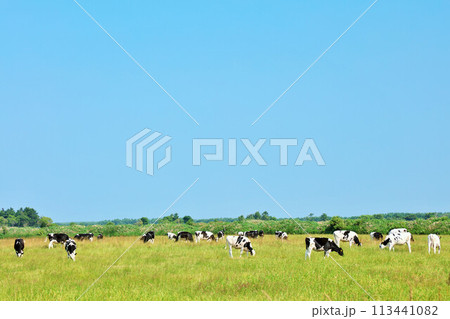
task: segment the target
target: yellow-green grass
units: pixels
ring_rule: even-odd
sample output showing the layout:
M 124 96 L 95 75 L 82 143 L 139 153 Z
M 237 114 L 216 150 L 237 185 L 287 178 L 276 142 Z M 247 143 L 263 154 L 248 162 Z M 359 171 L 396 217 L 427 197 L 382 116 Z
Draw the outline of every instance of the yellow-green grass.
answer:
M 233 250 L 234 259 L 229 258 L 228 251 L 224 249 L 225 242 L 196 244 L 181 242 L 175 243 L 164 237 L 157 237 L 154 244 L 137 242 L 80 300 L 371 300 L 331 258 L 323 259 L 323 252 L 313 252 L 310 260 L 305 261 L 304 235 L 290 236 L 288 241 L 282 242 L 267 234 L 263 239 L 252 240 L 257 256 L 239 258 L 239 250 Z M 0 239 L 0 300 L 76 300 L 130 245 L 136 237 L 114 237 L 92 242 L 78 242 L 76 263 L 68 259 L 63 247 L 58 245 L 53 249 L 48 249 L 43 238 L 26 238 L 25 256 L 17 259 L 13 247 L 13 239 Z M 335 260 L 376 300 L 449 300 L 450 295 L 449 258 L 450 236 L 441 236 L 442 248 L 441 255 L 427 254 L 427 237 L 416 235 L 410 255 L 406 246 L 397 246 L 394 252 L 378 249 L 379 242 L 373 241 L 366 235 L 362 235 L 363 246 L 349 249 L 348 243 L 341 243 L 345 253 L 344 257 L 331 253 Z

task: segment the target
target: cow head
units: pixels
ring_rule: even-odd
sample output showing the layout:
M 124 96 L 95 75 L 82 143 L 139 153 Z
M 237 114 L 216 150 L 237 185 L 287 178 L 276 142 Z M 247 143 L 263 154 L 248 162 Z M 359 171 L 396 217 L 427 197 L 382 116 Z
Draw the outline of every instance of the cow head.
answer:
M 260 237 L 264 237 L 264 233 L 261 229 L 258 233 L 258 234 Z
M 353 239 L 356 245 L 357 244 L 359 246 L 363 245 L 362 244 L 359 239 L 358 236 L 355 235 Z
M 16 251 L 17 258 L 18 257 L 22 257 L 24 253 L 23 250 L 19 250 L 21 251 Z
M 387 248 L 387 246 L 391 240 L 390 237 L 387 237 L 384 241 L 380 243 L 379 247 L 380 249 L 384 249 L 386 246 Z
M 341 256 L 344 256 L 344 253 L 342 248 L 338 247 L 337 248 L 336 252 Z
M 251 242 L 248 242 L 244 244 L 244 250 L 245 250 L 251 253 L 252 256 L 255 256 L 256 253 L 251 244 Z

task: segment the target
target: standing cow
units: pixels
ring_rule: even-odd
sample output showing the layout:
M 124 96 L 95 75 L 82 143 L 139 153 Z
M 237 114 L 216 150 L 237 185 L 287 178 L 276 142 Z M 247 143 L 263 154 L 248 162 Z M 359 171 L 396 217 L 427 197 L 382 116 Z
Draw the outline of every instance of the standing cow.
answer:
M 193 242 L 194 241 L 193 236 L 191 233 L 184 231 L 177 233 L 177 235 L 175 240 L 177 243 L 180 239 L 184 239 L 187 243 L 187 241 Z
M 258 236 L 260 237 L 264 237 L 264 233 L 261 229 L 259 232 L 258 230 L 254 230 L 252 231 L 248 231 L 244 233 L 244 236 L 251 238 L 258 238 Z
M 440 240 L 440 236 L 439 236 L 436 234 L 429 234 L 428 237 L 428 249 L 429 255 L 431 251 L 431 247 L 433 247 L 434 255 L 436 252 L 436 248 L 438 248 L 438 253 L 440 254 L 441 247 Z
M 25 245 L 24 244 L 24 240 L 21 238 L 17 238 L 14 243 L 14 247 L 17 257 L 22 257 L 24 253 L 24 249 Z
M 148 231 L 148 232 L 142 235 L 141 240 L 143 240 L 144 244 L 145 243 L 150 241 L 153 244 L 154 243 L 155 235 L 154 231 Z
M 241 258 L 243 252 L 246 251 L 248 256 L 249 251 L 252 256 L 255 256 L 256 253 L 251 244 L 251 242 L 248 237 L 242 236 L 227 236 L 226 238 L 226 242 L 229 249 L 229 254 L 232 259 L 233 257 L 232 252 L 232 248 L 236 249 L 240 249 L 240 256 Z
M 69 238 L 70 237 L 66 234 L 62 233 L 49 233 L 47 236 L 49 240 L 49 244 L 48 249 L 53 248 L 53 243 L 59 243 L 63 245 Z
M 356 245 L 361 246 L 361 242 L 359 240 L 357 233 L 347 230 L 337 230 L 333 232 L 334 238 L 334 239 L 337 246 L 340 247 L 340 241 L 347 242 L 349 242 L 350 248 L 354 242 Z
M 344 254 L 343 249 L 336 245 L 336 243 L 332 240 L 328 238 L 318 238 L 308 237 L 306 238 L 305 239 L 306 248 L 305 255 L 305 261 L 308 257 L 310 259 L 311 254 L 312 250 L 319 251 L 324 251 L 324 258 L 329 256 L 330 251 L 334 251 L 338 253 L 340 256 L 344 256 Z
M 90 240 L 92 243 L 94 236 L 94 234 L 92 233 L 83 233 L 81 234 L 77 234 L 73 237 L 76 239 L 82 241 L 86 239 Z
M 70 239 L 68 239 L 65 243 L 65 249 L 67 253 L 68 257 L 74 261 L 75 261 L 75 257 L 77 253 L 76 252 L 76 243 L 74 240 Z
M 225 238 L 225 229 L 224 229 L 220 231 L 219 231 L 217 235 L 217 240 L 220 240 Z
M 388 235 L 387 235 L 384 241 L 379 245 L 380 249 L 384 249 L 385 247 L 389 247 L 389 251 L 394 250 L 394 246 L 397 245 L 402 245 L 407 244 L 409 251 L 410 254 L 411 252 L 411 247 L 410 243 L 412 235 L 408 232 L 395 232 Z
M 208 231 L 195 231 L 195 236 L 196 240 L 195 240 L 197 243 L 201 241 L 200 240 L 212 241 L 213 240 L 217 241 L 217 240 L 212 232 Z
M 376 240 L 383 240 L 383 236 L 382 233 L 378 232 L 371 232 L 370 235 L 371 239 Z
M 288 238 L 288 236 L 286 232 L 278 231 L 276 231 L 275 234 L 276 238 L 283 240 L 283 239 L 287 240 Z

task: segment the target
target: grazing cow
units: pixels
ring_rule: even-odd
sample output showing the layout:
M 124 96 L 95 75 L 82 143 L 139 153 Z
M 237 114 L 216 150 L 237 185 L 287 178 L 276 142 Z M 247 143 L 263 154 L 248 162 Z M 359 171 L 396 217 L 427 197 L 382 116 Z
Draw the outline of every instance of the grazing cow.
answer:
M 17 238 L 14 243 L 14 247 L 17 257 L 22 257 L 24 253 L 24 240 L 21 238 Z
M 252 231 L 248 231 L 244 233 L 244 236 L 251 238 L 257 238 L 259 236 L 259 232 L 258 230 L 254 230 Z
M 305 240 L 306 246 L 305 259 L 309 258 L 310 260 L 311 252 L 312 250 L 319 251 L 324 251 L 324 258 L 329 256 L 330 251 L 334 251 L 338 253 L 340 256 L 344 256 L 344 254 L 343 249 L 336 245 L 336 243 L 332 240 L 328 238 L 320 238 L 306 237 Z
M 143 240 L 144 244 L 145 243 L 150 241 L 153 244 L 154 243 L 155 235 L 154 231 L 148 231 L 148 232 L 142 235 L 141 240 Z
M 90 240 L 92 243 L 94 236 L 94 234 L 92 233 L 83 233 L 81 234 L 77 234 L 73 237 L 76 239 L 82 241 L 86 239 Z
M 69 238 L 66 242 L 65 240 L 65 249 L 67 253 L 68 257 L 74 261 L 75 261 L 75 257 L 77 253 L 76 252 L 76 243 L 74 240 L 70 239 Z
M 210 241 L 214 240 L 217 241 L 217 240 L 212 232 L 206 231 L 195 231 L 196 243 L 200 242 L 200 240 L 205 240 Z
M 170 239 L 172 240 L 176 239 L 176 234 L 169 232 L 167 233 L 168 239 Z
M 439 236 L 436 234 L 429 234 L 428 237 L 428 251 L 430 255 L 431 247 L 433 247 L 434 253 L 435 254 L 436 252 L 436 248 L 438 248 L 438 253 L 440 254 L 441 247 L 440 242 L 440 236 Z
M 224 229 L 220 231 L 219 231 L 217 235 L 217 240 L 224 239 L 225 237 L 225 231 Z
M 100 233 L 97 237 L 98 241 L 99 240 L 104 238 L 103 234 Z
M 360 241 L 359 240 L 358 236 L 355 232 L 346 230 L 337 230 L 333 232 L 334 238 L 334 239 L 337 246 L 340 247 L 340 241 L 346 242 L 350 242 L 349 243 L 351 249 L 352 244 L 354 243 L 360 246 L 362 245 Z
M 244 236 L 244 232 L 241 231 L 236 234 L 239 236 Z
M 288 236 L 286 232 L 278 231 L 276 231 L 275 234 L 276 238 L 281 239 L 281 240 L 286 239 L 287 241 L 288 237 Z
M 394 233 L 390 233 L 390 234 L 386 236 L 385 240 L 379 245 L 380 249 L 384 249 L 385 247 L 389 246 L 389 251 L 394 250 L 394 246 L 397 245 L 402 245 L 407 244 L 410 254 L 411 252 L 411 247 L 410 243 L 411 239 L 411 233 L 407 232 L 396 232 Z
M 379 240 L 383 240 L 383 236 L 382 233 L 378 232 L 371 232 L 370 235 L 371 239 Z
M 191 233 L 184 231 L 180 232 L 179 232 L 176 237 L 176 242 L 180 240 L 180 239 L 184 239 L 185 241 L 189 241 L 193 242 L 194 241 L 193 236 Z
M 53 248 L 53 243 L 57 243 L 64 244 L 69 238 L 70 237 L 66 234 L 62 233 L 49 233 L 47 236 L 49 240 L 49 244 L 48 249 Z
M 227 236 L 226 238 L 226 242 L 229 249 L 229 254 L 232 259 L 233 257 L 232 252 L 232 248 L 238 249 L 242 250 L 240 252 L 240 258 L 242 255 L 243 251 L 246 251 L 248 256 L 249 251 L 253 257 L 256 253 L 251 244 L 251 242 L 248 237 L 242 236 Z

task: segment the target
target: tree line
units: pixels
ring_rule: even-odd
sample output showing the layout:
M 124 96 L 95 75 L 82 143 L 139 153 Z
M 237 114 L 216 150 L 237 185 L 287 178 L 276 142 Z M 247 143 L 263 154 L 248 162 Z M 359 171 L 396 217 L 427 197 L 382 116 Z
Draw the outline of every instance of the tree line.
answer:
M 17 227 L 48 227 L 52 225 L 69 226 L 80 225 L 84 226 L 101 225 L 134 225 L 143 226 L 151 224 L 163 224 L 170 223 L 192 225 L 200 223 L 213 223 L 217 222 L 234 223 L 234 222 L 241 223 L 252 220 L 259 221 L 279 221 L 288 220 L 291 218 L 277 218 L 271 215 L 266 211 L 260 213 L 259 211 L 245 215 L 241 215 L 236 218 L 217 218 L 195 219 L 188 215 L 182 217 L 177 213 L 173 213 L 160 219 L 144 217 L 134 219 L 130 218 L 117 219 L 88 222 L 53 223 L 51 218 L 39 215 L 35 209 L 28 207 L 20 208 L 17 211 L 12 208 L 0 210 L 0 226 Z M 426 213 L 391 213 L 368 215 L 346 217 L 334 216 L 328 216 L 326 213 L 316 216 L 312 213 L 305 217 L 295 219 L 300 221 L 319 222 L 329 222 L 328 225 L 338 224 L 342 224 L 347 220 L 347 224 L 351 224 L 352 219 L 357 225 L 358 222 L 362 223 L 370 221 L 399 221 L 403 220 L 408 221 L 439 219 L 443 217 L 450 218 L 450 212 L 430 212 Z
M 35 209 L 28 207 L 23 208 L 19 208 L 16 212 L 13 208 L 6 209 L 6 210 L 2 208 L 0 211 L 0 226 L 19 227 L 47 227 L 54 223 L 53 222 L 50 217 L 40 216 Z

